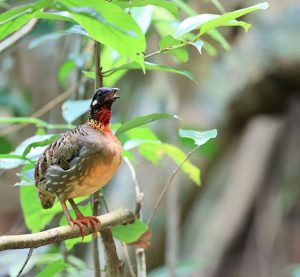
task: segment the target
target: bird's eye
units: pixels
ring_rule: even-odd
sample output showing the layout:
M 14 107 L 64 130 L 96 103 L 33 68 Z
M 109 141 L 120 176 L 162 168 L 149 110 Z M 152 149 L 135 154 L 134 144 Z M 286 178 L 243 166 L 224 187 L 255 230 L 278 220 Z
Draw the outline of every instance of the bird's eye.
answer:
M 93 107 L 94 106 L 99 102 L 96 100 L 94 100 L 92 103 Z

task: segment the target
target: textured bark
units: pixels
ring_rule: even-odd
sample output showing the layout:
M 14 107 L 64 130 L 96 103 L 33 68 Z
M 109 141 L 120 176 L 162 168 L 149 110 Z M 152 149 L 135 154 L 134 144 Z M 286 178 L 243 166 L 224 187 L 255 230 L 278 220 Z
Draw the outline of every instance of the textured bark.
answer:
M 0 238 L 0 250 L 15 249 L 31 248 L 35 248 L 52 243 L 59 242 L 78 237 L 81 237 L 80 228 L 77 226 L 72 227 L 68 225 L 47 230 L 39 233 L 18 235 L 2 236 Z M 98 217 L 101 223 L 98 227 L 99 231 L 119 224 L 132 223 L 135 219 L 135 215 L 131 211 L 123 209 L 117 210 Z M 94 233 L 92 229 L 85 226 L 84 229 L 84 234 L 87 235 Z

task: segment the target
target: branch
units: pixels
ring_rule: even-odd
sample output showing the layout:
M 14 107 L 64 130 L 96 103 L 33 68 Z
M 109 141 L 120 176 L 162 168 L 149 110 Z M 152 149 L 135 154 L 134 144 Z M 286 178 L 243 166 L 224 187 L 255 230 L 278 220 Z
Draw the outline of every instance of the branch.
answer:
M 141 191 L 140 188 L 136 175 L 135 170 L 132 164 L 128 158 L 124 157 L 124 159 L 131 173 L 135 189 L 136 196 L 136 200 L 135 215 L 137 218 L 142 219 L 142 215 L 141 210 L 142 206 L 142 202 L 144 195 Z M 137 248 L 135 251 L 136 260 L 137 266 L 137 276 L 141 277 L 145 277 L 147 275 L 146 262 L 145 249 L 141 248 Z
M 72 227 L 68 225 L 47 230 L 42 232 L 30 234 L 17 235 L 1 236 L 0 239 L 0 251 L 4 250 L 13 249 L 35 248 L 49 244 L 63 241 L 74 238 L 81 237 L 80 228 L 77 226 Z M 98 217 L 101 223 L 102 224 L 97 226 L 99 231 L 116 225 L 135 222 L 135 215 L 131 211 L 124 209 L 119 209 L 112 212 L 103 215 Z M 88 235 L 93 233 L 93 230 L 85 226 L 84 229 L 84 235 Z

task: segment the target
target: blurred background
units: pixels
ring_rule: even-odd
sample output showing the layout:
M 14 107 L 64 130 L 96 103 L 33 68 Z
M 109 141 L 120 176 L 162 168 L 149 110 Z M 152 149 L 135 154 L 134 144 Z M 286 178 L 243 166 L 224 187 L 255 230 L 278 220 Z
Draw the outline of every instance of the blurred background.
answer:
M 120 79 L 116 85 L 121 91 L 122 100 L 113 107 L 113 122 L 125 121 L 139 115 L 157 112 L 169 112 L 177 114 L 183 121 L 177 122 L 167 120 L 158 122 L 150 126 L 162 140 L 176 144 L 187 153 L 194 146 L 188 141 L 178 139 L 177 130 L 179 126 L 199 130 L 218 129 L 218 137 L 202 147 L 191 159 L 201 170 L 202 186 L 197 188 L 183 173 L 177 176 L 152 223 L 153 236 L 150 247 L 146 253 L 149 276 L 260 277 L 300 276 L 300 77 L 300 2 L 295 0 L 270 1 L 270 8 L 249 15 L 245 18 L 252 26 L 248 33 L 238 28 L 222 28 L 221 31 L 231 45 L 231 49 L 225 50 L 212 41 L 217 53 L 208 53 L 204 50 L 201 57 L 194 48 L 189 49 L 190 60 L 181 66 L 194 74 L 198 82 L 194 83 L 185 77 L 169 73 L 148 71 L 146 75 L 139 71 L 132 71 Z M 76 98 L 84 92 L 87 97 L 93 93 L 93 84 L 82 87 L 66 95 L 66 87 L 71 86 L 79 73 L 74 69 L 69 76 L 65 87 L 58 78 L 62 65 L 73 56 L 79 64 L 85 49 L 79 36 L 72 35 L 49 40 L 29 49 L 29 42 L 36 36 L 61 29 L 61 23 L 38 22 L 32 31 L 24 38 L 0 53 L 0 116 L 30 116 L 38 111 L 38 117 L 52 123 L 64 123 L 61 113 L 63 101 Z M 0 171 L 0 234 L 21 234 L 26 232 L 19 199 L 19 188 L 12 186 L 18 181 L 17 170 Z M 136 168 L 138 181 L 145 196 L 142 209 L 144 218 L 148 217 L 157 197 L 176 165 L 166 157 L 159 168 L 139 156 Z M 110 209 L 121 207 L 133 208 L 134 194 L 131 177 L 124 162 L 117 175 L 105 190 Z M 20 142 L 34 134 L 34 128 L 30 126 L 1 125 L 0 130 L 0 153 L 7 153 L 13 150 Z M 0 276 L 7 276 L 17 260 L 24 262 L 27 251 L 15 250 L 0 253 L 5 265 L 1 265 Z M 199 13 L 217 13 L 216 7 L 209 1 L 192 0 L 187 3 Z M 222 2 L 226 12 L 258 3 L 254 1 L 231 0 Z M 88 244 L 79 244 L 72 251 L 92 266 L 90 250 Z M 147 35 L 150 42 L 147 51 L 152 52 L 158 48 L 158 30 L 152 26 Z M 174 65 L 175 61 L 163 55 L 154 57 L 153 62 Z M 44 109 L 53 99 L 57 99 L 48 111 Z M 61 102 L 60 95 L 67 96 Z

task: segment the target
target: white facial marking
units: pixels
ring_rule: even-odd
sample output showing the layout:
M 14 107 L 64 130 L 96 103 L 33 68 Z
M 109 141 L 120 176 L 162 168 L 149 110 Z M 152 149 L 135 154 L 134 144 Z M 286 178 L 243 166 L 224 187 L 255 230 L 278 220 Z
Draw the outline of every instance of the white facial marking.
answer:
M 93 107 L 94 106 L 99 102 L 96 100 L 94 100 L 92 103 Z

